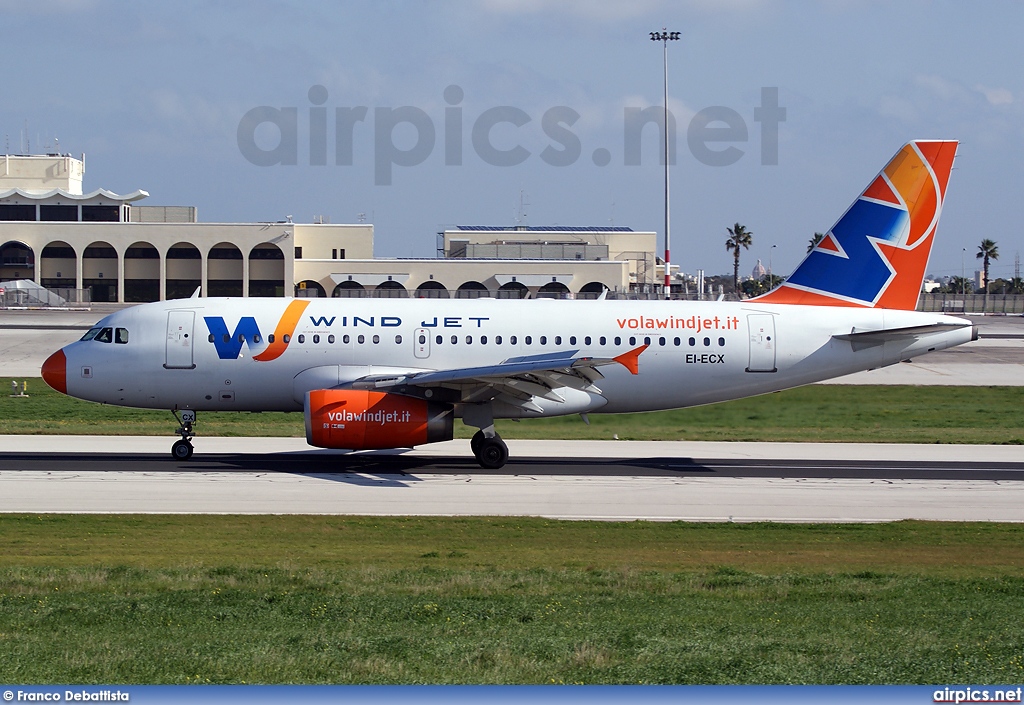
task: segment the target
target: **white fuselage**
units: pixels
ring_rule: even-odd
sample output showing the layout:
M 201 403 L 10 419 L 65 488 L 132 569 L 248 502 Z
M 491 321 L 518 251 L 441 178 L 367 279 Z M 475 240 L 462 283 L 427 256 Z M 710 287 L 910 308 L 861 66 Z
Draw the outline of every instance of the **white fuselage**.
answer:
M 618 363 L 601 367 L 600 395 L 569 390 L 562 401 L 537 398 L 541 412 L 495 406 L 495 416 L 529 416 L 589 412 L 634 412 L 684 407 L 756 395 L 884 366 L 972 340 L 970 322 L 942 315 L 878 309 L 761 304 L 742 302 L 390 299 L 309 299 L 277 358 L 258 360 L 293 299 L 196 298 L 139 305 L 108 316 L 96 326 L 126 329 L 128 343 L 81 341 L 67 346 L 67 392 L 72 396 L 109 404 L 160 409 L 267 411 L 302 411 L 306 391 L 339 386 L 367 375 L 455 369 L 499 364 L 510 358 L 574 350 L 577 357 L 612 358 L 649 343 L 640 356 L 637 376 Z M 858 345 L 833 336 L 937 324 L 962 327 Z

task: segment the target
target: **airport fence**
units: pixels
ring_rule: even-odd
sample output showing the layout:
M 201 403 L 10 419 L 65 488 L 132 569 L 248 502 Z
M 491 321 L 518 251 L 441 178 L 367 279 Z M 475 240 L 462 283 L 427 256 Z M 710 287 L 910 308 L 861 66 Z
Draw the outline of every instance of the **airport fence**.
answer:
M 937 312 L 953 314 L 979 314 L 983 313 L 994 314 L 1017 315 L 1024 314 L 1024 295 L 1016 294 L 973 294 L 930 293 L 921 295 L 918 304 L 918 310 L 926 312 Z

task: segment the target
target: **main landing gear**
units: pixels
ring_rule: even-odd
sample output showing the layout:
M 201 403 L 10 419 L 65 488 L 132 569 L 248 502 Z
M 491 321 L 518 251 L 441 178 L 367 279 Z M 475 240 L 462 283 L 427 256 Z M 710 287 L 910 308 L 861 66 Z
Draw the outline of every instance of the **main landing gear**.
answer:
M 193 410 L 182 410 L 180 418 L 176 410 L 172 410 L 172 412 L 179 423 L 179 428 L 174 432 L 180 434 L 182 438 L 173 444 L 171 450 L 172 456 L 177 460 L 187 460 L 192 457 L 194 450 L 191 441 L 194 436 L 194 431 L 193 426 L 196 419 L 196 412 Z
M 509 452 L 506 444 L 496 433 L 488 439 L 482 430 L 478 430 L 471 439 L 471 449 L 479 464 L 486 469 L 498 469 L 504 466 L 508 460 Z

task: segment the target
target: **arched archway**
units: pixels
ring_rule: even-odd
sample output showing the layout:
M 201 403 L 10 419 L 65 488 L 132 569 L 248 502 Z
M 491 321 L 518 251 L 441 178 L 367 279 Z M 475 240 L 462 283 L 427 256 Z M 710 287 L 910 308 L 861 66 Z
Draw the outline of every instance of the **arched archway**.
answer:
M 83 255 L 83 288 L 90 289 L 91 302 L 118 302 L 118 254 L 114 247 L 104 241 L 97 241 L 89 244 L 85 249 Z
M 64 241 L 52 241 L 43 248 L 40 259 L 41 286 L 51 289 L 76 289 L 77 273 L 78 257 L 74 248 L 68 243 Z
M 201 254 L 198 248 L 190 243 L 180 242 L 173 245 L 168 249 L 165 257 L 166 271 L 165 299 L 189 298 L 201 284 Z
M 35 255 L 31 247 L 20 241 L 12 240 L 0 245 L 0 281 L 13 280 L 30 280 L 35 281 Z
M 281 297 L 285 296 L 284 279 L 285 260 L 283 251 L 274 243 L 261 243 L 253 248 L 249 254 L 249 296 L 274 297 Z
M 420 284 L 415 291 L 416 298 L 450 298 L 450 295 L 446 287 L 441 283 L 435 280 L 427 280 Z
M 367 293 L 363 285 L 356 281 L 350 280 L 346 280 L 337 284 L 333 290 L 331 296 L 335 298 L 359 298 L 364 297 Z
M 586 299 L 596 299 L 604 292 L 608 291 L 609 289 L 606 285 L 600 282 L 590 282 L 581 287 L 577 296 L 577 298 Z
M 314 280 L 304 280 L 296 285 L 295 294 L 296 297 L 311 298 L 321 298 L 326 297 L 326 292 L 324 287 L 318 282 Z
M 538 290 L 537 295 L 538 298 L 567 298 L 570 293 L 569 289 L 564 284 L 557 282 L 550 282 L 545 284 Z
M 500 287 L 497 293 L 497 298 L 524 299 L 528 297 L 529 291 L 525 285 L 520 282 L 513 281 L 505 284 Z
M 471 280 L 460 285 L 456 291 L 456 298 L 477 298 L 490 296 L 490 293 L 486 286 L 480 282 Z
M 133 303 L 157 301 L 160 297 L 160 258 L 159 251 L 151 243 L 139 241 L 132 244 L 126 249 L 124 256 L 124 301 Z
M 243 278 L 243 271 L 244 259 L 241 251 L 234 243 L 222 242 L 213 246 L 207 254 L 207 288 L 206 295 L 213 297 L 240 297 L 244 295 Z
M 373 291 L 373 296 L 379 298 L 407 298 L 409 293 L 401 283 L 393 280 L 388 280 L 380 283 Z

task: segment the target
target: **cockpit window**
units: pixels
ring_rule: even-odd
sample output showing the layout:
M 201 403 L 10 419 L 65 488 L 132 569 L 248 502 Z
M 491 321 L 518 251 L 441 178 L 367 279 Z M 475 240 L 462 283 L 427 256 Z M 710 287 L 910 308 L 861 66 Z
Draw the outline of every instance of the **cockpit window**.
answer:
M 124 328 L 116 328 L 114 341 L 118 344 L 127 344 L 129 340 L 129 333 L 128 329 Z
M 113 329 L 109 327 L 105 327 L 100 330 L 100 332 L 95 336 L 95 340 L 100 342 L 107 343 L 111 343 L 113 338 Z
M 83 341 L 88 341 L 94 339 L 101 329 L 100 327 L 95 327 L 87 331 L 80 340 Z

